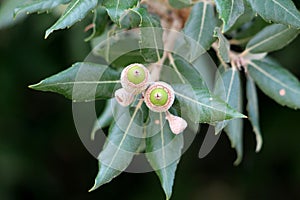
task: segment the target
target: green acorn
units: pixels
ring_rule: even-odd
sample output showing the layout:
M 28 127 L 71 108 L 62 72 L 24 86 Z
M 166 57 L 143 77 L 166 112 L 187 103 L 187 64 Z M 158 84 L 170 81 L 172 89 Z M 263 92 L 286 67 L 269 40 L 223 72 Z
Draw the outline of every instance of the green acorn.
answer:
M 148 108 L 153 111 L 156 112 L 166 112 L 171 107 L 174 102 L 175 97 L 173 88 L 168 84 L 164 82 L 156 82 L 150 86 L 146 91 L 145 95 L 144 96 L 145 102 Z
M 136 64 L 132 64 L 123 69 L 122 73 L 121 74 L 121 84 L 124 89 L 129 93 L 134 94 L 138 94 L 145 90 L 149 85 L 150 83 L 150 75 L 149 71 L 145 66 L 141 64 L 135 63 Z

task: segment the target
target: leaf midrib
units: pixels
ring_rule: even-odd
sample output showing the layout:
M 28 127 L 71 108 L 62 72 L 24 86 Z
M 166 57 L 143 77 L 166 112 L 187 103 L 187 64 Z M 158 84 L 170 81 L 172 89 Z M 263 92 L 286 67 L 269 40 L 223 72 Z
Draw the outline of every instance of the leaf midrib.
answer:
M 290 87 L 283 82 L 277 79 L 266 71 L 264 70 L 254 63 L 250 61 L 249 60 L 249 64 L 255 68 L 266 76 L 268 77 L 275 82 L 281 85 L 285 88 L 297 94 L 300 94 L 300 92 Z
M 258 43 L 254 45 L 249 47 L 249 48 L 246 49 L 247 52 L 252 52 L 250 51 L 264 44 L 265 43 L 269 42 L 269 41 L 274 39 L 275 38 L 280 36 L 286 32 L 290 30 L 287 26 L 287 29 L 284 29 L 284 30 L 277 33 L 278 34 L 273 35 L 270 37 L 266 39 L 261 41 Z

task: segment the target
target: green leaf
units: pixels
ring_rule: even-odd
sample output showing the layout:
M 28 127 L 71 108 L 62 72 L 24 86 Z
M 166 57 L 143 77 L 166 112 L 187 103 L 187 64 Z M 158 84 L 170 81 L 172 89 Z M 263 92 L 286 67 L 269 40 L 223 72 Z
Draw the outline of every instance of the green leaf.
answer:
M 45 38 L 47 38 L 53 31 L 70 27 L 77 22 L 83 20 L 86 15 L 88 12 L 95 8 L 98 2 L 98 0 L 73 0 L 69 5 L 62 15 L 55 24 L 46 31 Z
M 225 120 L 237 118 L 244 118 L 247 117 L 232 108 L 226 103 L 222 100 L 215 96 L 209 93 L 210 92 L 206 89 L 193 88 L 187 85 L 177 84 L 172 84 L 175 91 L 175 95 L 180 104 L 182 112 L 187 116 L 194 122 L 201 123 L 212 123 Z
M 15 9 L 14 12 L 14 16 L 16 16 L 21 13 L 25 13 L 30 14 L 30 13 L 39 12 L 39 13 L 51 10 L 56 7 L 62 4 L 66 4 L 70 2 L 72 0 L 34 0 L 36 1 L 31 1 L 27 3 L 23 4 Z
M 219 21 L 214 10 L 214 6 L 206 2 L 201 2 L 196 4 L 195 4 L 192 9 L 189 17 L 187 21 L 183 30 L 184 33 L 195 40 L 202 46 L 204 50 L 208 50 L 216 39 L 213 35 L 215 27 L 218 25 Z
M 243 0 L 217 0 L 215 1 L 216 3 L 217 9 L 223 22 L 223 32 L 227 32 L 235 23 L 240 16 L 244 13 L 245 9 Z
M 255 35 L 267 26 L 269 25 L 268 23 L 264 21 L 261 17 L 257 16 L 252 20 L 247 20 L 240 29 L 242 29 L 238 32 L 237 32 L 231 36 L 236 40 L 243 41 L 243 44 L 246 43 Z
M 224 71 L 216 82 L 215 94 L 221 97 L 227 103 L 233 108 L 242 113 L 242 101 L 241 82 L 240 78 L 239 73 L 236 69 L 230 68 Z M 243 123 L 242 119 L 234 119 L 232 120 L 227 120 L 220 122 L 216 124 L 215 132 L 218 133 L 224 128 L 224 130 L 227 134 L 231 142 L 231 146 L 236 150 L 237 154 L 237 158 L 234 164 L 237 165 L 241 162 L 242 158 L 243 150 L 243 133 L 242 131 Z
M 85 42 L 91 41 L 93 39 L 98 36 L 102 35 L 106 29 L 108 22 L 108 18 L 109 18 L 106 11 L 107 10 L 100 6 L 96 6 L 98 7 L 94 10 L 94 15 L 92 23 L 93 24 L 92 31 L 91 35 L 87 38 L 86 37 Z
M 158 119 L 160 123 L 158 125 L 152 122 L 146 129 L 147 133 L 151 135 L 146 138 L 146 156 L 150 164 L 155 171 L 160 180 L 163 189 L 166 195 L 167 200 L 171 198 L 176 169 L 180 159 L 182 150 L 184 143 L 182 134 L 176 135 L 172 133 L 167 122 L 163 116 L 163 113 L 153 113 L 153 120 Z
M 18 6 L 23 3 L 24 3 L 24 0 L 3 0 L 5 1 L 1 1 L 0 6 L 0 29 L 12 26 L 13 25 L 19 21 L 25 18 L 27 16 L 25 15 L 20 16 L 16 19 L 13 18 L 13 10 Z
M 269 52 L 281 49 L 287 45 L 298 36 L 300 30 L 288 27 L 289 26 L 278 24 L 274 24 L 266 27 L 262 30 L 248 42 L 245 52 L 258 53 Z
M 253 128 L 256 138 L 256 152 L 259 152 L 261 149 L 263 142 L 263 141 L 260 129 L 259 120 L 259 115 L 258 100 L 256 88 L 255 84 L 252 78 L 248 75 L 247 74 L 246 90 L 246 94 L 248 102 L 247 105 L 248 116 Z
M 169 0 L 169 3 L 172 7 L 180 9 L 181 8 L 190 7 L 193 3 L 193 1 L 191 0 Z
M 140 43 L 140 47 L 141 53 L 144 58 L 146 62 L 151 63 L 155 62 L 160 59 L 161 52 L 163 49 L 163 30 L 161 27 L 160 23 L 160 19 L 152 15 L 144 8 L 139 8 L 137 11 L 139 12 L 142 20 L 142 22 L 140 26 L 141 28 Z
M 31 88 L 37 90 L 44 91 L 48 91 L 58 93 L 64 95 L 66 98 L 71 99 L 75 102 L 92 101 L 96 99 L 108 99 L 113 96 L 113 92 L 116 86 L 116 83 L 119 83 L 120 73 L 106 66 L 98 64 L 90 63 L 76 63 L 71 67 L 63 71 L 44 80 L 37 84 L 29 86 Z
M 117 102 L 112 99 L 111 99 L 106 102 L 106 105 L 103 111 L 97 120 L 96 120 L 91 133 L 91 139 L 94 140 L 97 131 L 108 126 L 112 123 L 114 118 L 113 115 L 113 110 L 115 110 L 117 105 Z
M 267 61 L 262 61 L 254 60 L 249 63 L 248 67 L 248 71 L 250 75 L 261 90 L 271 98 L 281 105 L 296 109 L 300 109 L 300 84 L 296 77 L 288 71 L 280 66 L 275 64 L 273 64 Z
M 133 30 L 125 31 L 115 31 L 113 27 L 112 29 L 107 29 L 101 36 L 94 39 L 92 41 L 93 52 L 95 55 L 103 57 L 107 63 L 116 67 L 123 67 L 135 62 L 141 63 L 145 62 L 140 52 L 140 45 L 139 47 L 140 36 L 137 32 Z
M 116 23 L 116 24 L 120 26 L 120 22 L 128 13 L 129 12 L 134 12 L 130 9 L 137 6 L 139 1 L 137 0 L 125 0 L 127 1 L 121 0 L 104 0 L 102 3 L 102 7 L 103 5 L 106 9 L 112 21 Z
M 299 29 L 300 27 L 300 14 L 296 7 L 295 6 L 292 0 L 263 0 L 265 1 L 259 0 L 248 0 L 248 1 L 251 5 L 254 11 L 258 13 L 261 16 L 267 21 L 272 21 L 274 22 L 292 26 L 295 28 Z
M 240 16 L 238 18 L 234 24 L 227 32 L 235 32 L 241 28 L 241 26 L 243 26 L 249 22 L 251 22 L 255 17 L 255 13 L 250 5 L 247 0 L 243 0 L 244 8 L 244 13 Z
M 222 60 L 223 62 L 228 63 L 230 62 L 229 52 L 230 50 L 230 44 L 226 37 L 221 33 L 221 29 L 218 27 L 216 27 L 214 33 L 214 37 L 217 37 L 218 39 L 218 50 L 217 52 L 219 56 Z
M 110 128 L 108 137 L 103 149 L 98 158 L 99 162 L 99 170 L 94 185 L 90 191 L 92 191 L 96 189 L 102 185 L 109 182 L 123 171 L 128 167 L 142 142 L 144 132 L 143 127 L 139 126 L 133 126 L 135 120 L 139 120 L 142 124 L 142 118 L 139 118 L 137 115 L 139 108 L 137 107 L 130 119 L 129 115 L 130 121 L 125 129 L 119 127 L 117 122 L 112 124 Z
M 214 93 L 214 94 L 218 96 L 232 107 L 232 108 L 237 109 L 239 100 L 240 102 L 240 97 L 241 93 L 240 91 L 241 83 L 239 74 L 237 70 L 231 68 L 225 69 L 226 68 L 220 70 L 220 75 L 215 79 L 217 79 L 215 84 Z M 229 121 L 230 120 L 224 120 L 226 121 L 219 122 L 216 124 L 215 129 L 215 134 L 221 133 L 222 129 L 226 127 Z
M 205 83 L 202 78 L 200 73 L 195 66 L 189 63 L 185 60 L 182 58 L 178 56 L 174 56 L 174 65 L 171 65 L 174 70 L 176 74 L 176 77 L 170 77 L 172 78 L 176 80 L 180 80 L 180 82 L 178 83 L 187 84 L 185 83 L 192 85 L 193 88 L 204 88 L 206 89 L 207 87 Z M 161 75 L 169 76 L 172 74 L 169 72 L 165 72 L 167 73 L 162 72 Z M 167 82 L 175 82 L 173 81 L 175 80 L 171 81 L 171 80 Z

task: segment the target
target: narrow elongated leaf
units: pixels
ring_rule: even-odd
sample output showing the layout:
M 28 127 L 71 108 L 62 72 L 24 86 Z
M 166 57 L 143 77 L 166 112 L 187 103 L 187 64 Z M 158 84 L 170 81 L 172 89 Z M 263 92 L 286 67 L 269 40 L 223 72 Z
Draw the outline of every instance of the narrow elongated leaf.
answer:
M 238 18 L 243 14 L 245 9 L 243 0 L 218 0 L 214 1 L 216 2 L 217 9 L 222 20 L 224 25 L 223 26 L 223 32 L 225 32 L 229 30 L 235 23 Z
M 292 26 L 295 28 L 299 29 L 300 27 L 300 14 L 296 7 L 295 6 L 292 0 L 263 0 L 265 1 L 259 0 L 248 0 L 248 1 L 251 5 L 254 11 L 258 13 L 261 16 L 267 21 L 272 21 L 274 22 Z
M 236 69 L 231 68 L 226 70 L 222 73 L 221 78 L 217 81 L 216 86 L 216 94 L 222 97 L 224 101 L 230 105 L 233 108 L 242 113 L 242 101 L 241 82 L 239 74 Z M 217 123 L 216 128 L 218 132 L 219 131 L 224 128 L 224 130 L 230 139 L 232 148 L 236 148 L 235 149 L 237 153 L 237 158 L 234 164 L 237 165 L 241 162 L 243 153 L 243 133 L 242 131 L 243 123 L 242 119 L 235 119 L 231 120 L 227 120 L 222 122 Z
M 163 29 L 161 29 L 161 27 L 159 19 L 152 15 L 148 13 L 148 11 L 144 8 L 139 8 L 137 10 L 141 17 L 141 26 L 140 24 L 141 30 L 140 28 L 141 34 L 140 45 L 141 53 L 144 58 L 147 62 L 155 62 L 160 59 L 161 52 L 163 49 Z
M 14 10 L 14 16 L 15 16 L 22 12 L 24 13 L 31 14 L 29 13 L 39 12 L 39 13 L 51 10 L 56 7 L 62 4 L 66 4 L 70 2 L 72 0 L 34 0 L 36 1 L 29 2 L 22 5 L 18 7 Z
M 215 27 L 217 26 L 219 21 L 214 10 L 214 6 L 206 2 L 201 2 L 194 5 L 192 10 L 183 30 L 186 35 L 192 38 L 198 42 L 203 48 L 203 49 L 208 50 L 211 46 L 211 45 L 216 39 L 217 38 L 213 37 Z
M 13 17 L 13 13 L 15 8 L 27 1 L 21 0 L 5 0 L 0 2 L 0 29 L 12 26 L 13 25 L 19 21 L 25 18 L 26 14 L 25 16 L 24 14 L 15 19 Z
M 183 8 L 191 6 L 193 3 L 193 1 L 191 0 L 169 0 L 169 3 L 172 7 L 177 8 Z
M 217 52 L 219 56 L 225 63 L 229 63 L 230 61 L 229 53 L 230 49 L 230 44 L 226 37 L 222 34 L 220 28 L 218 27 L 215 28 L 214 37 L 218 37 L 218 52 Z
M 91 139 L 93 140 L 95 139 L 95 135 L 97 131 L 110 125 L 113 121 L 113 110 L 117 108 L 115 108 L 117 104 L 116 104 L 117 102 L 112 99 L 111 99 L 107 101 L 105 107 L 103 111 L 99 117 L 95 122 L 94 126 L 91 133 Z
M 63 14 L 58 20 L 55 24 L 46 31 L 45 38 L 47 38 L 53 31 L 70 27 L 77 22 L 81 20 L 86 16 L 88 12 L 95 8 L 98 2 L 98 0 L 73 0 Z
M 139 120 L 142 124 L 142 118 L 137 117 L 138 109 L 137 107 L 130 120 L 130 121 L 125 130 L 118 127 L 117 123 L 113 123 L 110 128 L 108 137 L 106 143 L 103 148 L 103 149 L 98 158 L 99 162 L 99 170 L 94 185 L 90 191 L 94 190 L 104 184 L 109 182 L 127 168 L 132 160 L 142 142 L 144 132 L 142 127 L 136 128 L 136 126 L 132 126 L 135 120 Z M 138 136 L 134 137 L 133 135 Z
M 201 75 L 193 65 L 189 63 L 181 57 L 175 56 L 174 59 L 174 66 L 172 66 L 175 71 L 177 75 L 176 79 L 182 80 L 181 81 L 182 84 L 187 84 L 185 83 L 191 84 L 193 88 L 203 88 L 207 89 L 207 87 L 201 76 Z
M 290 73 L 290 72 L 278 65 L 270 63 L 271 62 L 254 60 L 248 64 L 248 71 L 250 75 L 261 90 L 271 98 L 281 105 L 296 109 L 300 109 L 300 84 L 296 77 Z
M 150 164 L 155 171 L 160 180 L 163 189 L 166 195 L 166 199 L 169 200 L 172 194 L 172 189 L 174 181 L 176 169 L 181 156 L 181 151 L 183 147 L 183 134 L 177 135 L 173 134 L 170 129 L 168 123 L 164 119 L 161 113 L 155 113 L 156 117 L 160 123 L 158 124 L 153 123 L 147 127 L 147 133 L 155 136 L 147 137 L 146 142 L 146 156 Z M 153 126 L 160 126 L 158 128 Z M 158 132 L 155 135 L 154 132 Z M 156 130 L 159 128 L 159 131 Z
M 48 91 L 58 93 L 63 95 L 67 98 L 77 102 L 84 101 L 92 101 L 96 99 L 107 99 L 113 97 L 113 92 L 117 82 L 119 84 L 120 74 L 114 70 L 106 66 L 98 64 L 90 63 L 77 63 L 68 69 L 41 81 L 40 83 L 30 86 L 30 88 L 37 90 L 44 91 Z
M 174 83 L 173 87 L 175 91 L 175 95 L 179 102 L 181 107 L 182 112 L 187 116 L 194 122 L 203 123 L 212 123 L 229 119 L 240 118 L 246 117 L 240 113 L 232 108 L 222 100 L 215 96 L 209 93 L 209 91 L 205 89 L 193 88 L 187 85 L 175 84 Z
M 138 0 L 125 0 L 127 1 L 121 0 L 104 0 L 102 3 L 102 4 L 106 9 L 112 21 L 119 25 L 120 25 L 120 21 L 127 15 L 130 9 L 138 5 Z
M 248 116 L 253 128 L 253 130 L 256 136 L 256 152 L 259 152 L 262 146 L 263 142 L 263 140 L 261 134 L 259 122 L 259 115 L 258 100 L 256 88 L 255 84 L 252 78 L 248 75 L 247 74 L 246 93 L 246 94 L 248 102 L 247 104 Z
M 239 74 L 237 70 L 230 68 L 228 69 L 222 69 L 224 70 L 217 79 L 216 82 L 215 87 L 214 94 L 220 97 L 227 103 L 232 107 L 237 110 L 239 100 L 240 102 L 240 98 L 241 92 L 240 93 L 241 84 Z M 215 127 L 215 132 L 216 134 L 220 133 L 222 129 L 226 127 L 229 121 L 230 120 L 224 120 L 226 121 L 218 122 Z
M 300 32 L 300 30 L 288 27 L 288 26 L 280 24 L 272 24 L 274 25 L 267 26 L 249 41 L 246 47 L 246 52 L 257 53 L 269 52 L 281 49 L 282 48 L 287 45 L 293 40 L 297 37 Z

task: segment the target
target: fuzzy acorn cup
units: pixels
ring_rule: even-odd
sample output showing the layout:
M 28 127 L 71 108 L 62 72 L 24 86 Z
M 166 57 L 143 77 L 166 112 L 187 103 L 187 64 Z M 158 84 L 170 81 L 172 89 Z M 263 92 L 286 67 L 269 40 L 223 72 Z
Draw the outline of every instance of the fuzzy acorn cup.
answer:
M 134 100 L 134 96 L 141 93 L 145 91 L 144 96 L 144 101 L 149 109 L 154 112 L 166 112 L 166 118 L 169 123 L 170 129 L 174 134 L 178 134 L 182 132 L 186 129 L 187 125 L 186 121 L 180 117 L 173 115 L 168 111 L 173 104 L 175 99 L 175 93 L 172 87 L 168 84 L 164 82 L 155 82 L 151 84 L 150 75 L 149 71 L 144 65 L 135 63 L 130 65 L 123 69 L 121 76 L 121 82 L 122 88 L 116 90 L 115 95 L 117 102 L 121 105 L 125 107 L 130 105 Z
M 116 90 L 115 95 L 117 102 L 124 107 L 130 105 L 134 100 L 134 96 L 142 92 L 149 86 L 150 82 L 150 75 L 149 71 L 144 65 L 136 63 L 128 65 L 126 68 L 124 68 L 121 74 L 121 82 L 122 88 Z
M 173 104 L 175 99 L 175 94 L 173 88 L 168 84 L 164 82 L 156 82 L 150 86 L 146 91 L 144 98 L 146 104 L 149 109 L 154 112 L 166 112 L 166 119 L 168 120 L 171 131 L 175 134 L 178 134 L 182 132 L 186 129 L 187 125 L 187 123 L 183 118 L 173 115 L 168 111 Z

